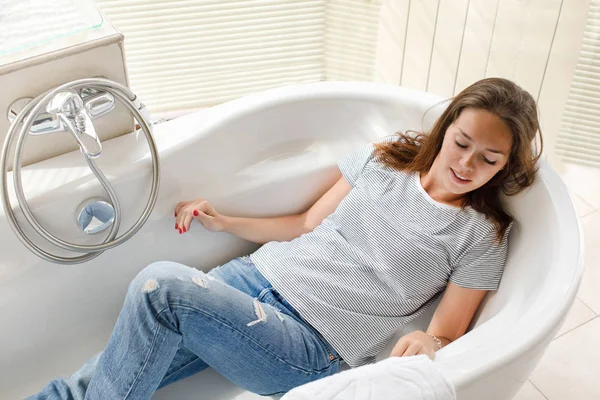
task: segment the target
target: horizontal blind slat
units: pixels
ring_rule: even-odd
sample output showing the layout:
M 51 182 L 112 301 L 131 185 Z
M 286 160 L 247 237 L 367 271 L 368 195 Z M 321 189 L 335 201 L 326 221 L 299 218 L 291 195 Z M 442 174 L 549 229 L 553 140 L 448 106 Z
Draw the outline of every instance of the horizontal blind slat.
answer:
M 180 27 L 184 29 L 191 29 L 185 22 L 196 23 L 202 20 L 202 28 L 207 30 L 217 27 L 229 27 L 240 22 L 239 17 L 234 17 L 227 15 L 220 17 L 209 18 L 205 15 L 190 15 L 186 14 L 175 21 L 169 20 L 161 22 L 154 19 L 145 19 L 139 18 L 122 20 L 118 18 L 113 19 L 115 24 L 123 23 L 128 25 L 128 31 L 143 31 L 160 30 L 173 27 Z M 291 21 L 296 20 L 300 17 L 318 17 L 322 16 L 322 9 L 319 7 L 312 7 L 299 13 L 292 13 L 288 10 L 280 11 L 274 11 L 262 13 L 253 13 L 244 16 L 243 23 L 254 23 L 259 25 L 269 21 Z
M 575 113 L 576 112 L 581 112 L 600 113 L 600 105 L 591 104 L 585 101 L 576 101 L 573 99 L 569 99 L 565 107 L 566 111 Z
M 590 123 L 571 122 L 561 124 L 561 130 L 572 133 L 576 134 L 579 132 L 586 132 L 594 136 L 598 134 L 600 138 L 600 127 L 594 125 Z
M 585 75 L 579 74 L 574 75 L 573 80 L 573 82 L 581 83 L 585 84 L 596 85 L 600 82 L 600 71 L 599 73 L 593 72 L 586 72 L 586 74 Z
M 577 122 L 594 124 L 598 124 L 600 127 L 600 116 L 581 113 L 582 112 L 573 113 L 566 110 L 563 116 L 563 120 L 569 122 L 569 123 L 573 122 Z
M 576 140 L 572 138 L 563 137 L 559 137 L 557 140 L 557 144 L 560 148 L 569 149 L 576 149 L 581 145 L 581 141 Z M 587 142 L 586 145 L 586 149 L 588 150 L 588 154 L 596 154 L 600 156 L 600 144 Z
M 298 78 L 292 81 L 285 79 L 274 83 L 272 86 L 266 83 L 251 85 L 247 86 L 242 90 L 233 91 L 229 90 L 216 92 L 212 93 L 210 97 L 204 96 L 201 98 L 210 98 L 211 101 L 215 100 L 217 104 L 227 101 L 249 94 L 289 84 L 293 84 L 306 83 L 318 81 L 317 77 L 308 76 Z M 199 102 L 198 97 L 191 96 L 193 97 L 188 97 L 188 100 L 182 100 L 178 98 L 172 101 L 165 102 L 164 107 L 164 111 L 171 111 L 183 109 L 189 109 L 194 107 L 198 104 L 202 106 L 210 106 L 214 104 Z
M 258 7 L 272 4 L 277 5 L 281 5 L 299 3 L 303 4 L 307 1 L 297 0 L 298 1 L 290 0 L 285 1 L 279 0 L 254 0 L 250 1 L 246 0 L 182 0 L 176 1 L 170 0 L 166 5 L 164 1 L 140 0 L 142 1 L 128 0 L 109 1 L 107 0 L 93 0 L 101 6 L 102 10 L 109 14 L 113 14 L 120 13 L 124 14 L 138 11 L 153 10 L 163 10 L 165 9 L 176 10 L 183 13 L 191 7 L 204 7 L 208 9 L 217 7 L 235 10 L 254 6 Z M 309 4 L 315 1 L 308 1 Z
M 586 131 L 576 130 L 569 130 L 569 128 L 562 126 L 561 125 L 561 129 L 559 132 L 559 138 L 564 137 L 573 137 L 578 139 L 579 140 L 586 141 L 590 139 L 595 140 L 593 139 L 597 139 L 597 135 L 592 133 L 587 133 Z
M 321 56 L 322 52 L 318 47 L 304 51 L 288 50 L 279 54 L 271 54 L 267 51 L 255 52 L 249 52 L 248 55 L 242 57 L 236 56 L 227 57 L 228 64 L 236 64 L 225 66 L 231 68 L 251 64 L 255 66 L 268 64 L 269 62 L 274 64 L 298 62 Z M 134 61 L 130 65 L 135 68 L 138 73 L 162 70 L 161 66 L 166 66 L 165 70 L 171 74 L 175 71 L 174 65 L 169 59 L 157 61 L 148 67 L 145 63 L 136 64 Z M 223 67 L 223 57 L 213 54 L 211 59 L 204 58 L 201 63 L 197 64 L 193 67 L 189 67 L 189 62 L 181 63 L 180 65 L 182 69 L 190 69 L 212 66 Z M 187 60 L 194 60 L 195 56 L 190 56 Z
M 169 34 L 175 34 L 185 32 L 189 34 L 193 32 L 196 33 L 205 31 L 211 35 L 217 36 L 223 33 L 228 33 L 233 29 L 250 31 L 254 28 L 259 29 L 270 24 L 276 23 L 283 27 L 288 25 L 296 20 L 296 17 L 288 16 L 283 16 L 268 21 L 262 20 L 252 20 L 244 21 L 243 25 L 238 21 L 223 22 L 211 25 L 207 24 L 192 31 L 187 26 L 175 26 L 159 30 L 153 29 L 125 32 L 128 37 L 137 38 L 145 38 L 145 39 L 163 36 Z M 306 18 L 307 23 L 313 21 L 323 24 L 326 20 L 316 13 Z
M 285 27 L 281 23 L 263 30 L 250 36 L 247 29 L 236 29 L 227 34 L 221 34 L 217 36 L 204 36 L 190 37 L 184 34 L 178 35 L 170 35 L 167 37 L 158 37 L 151 42 L 141 39 L 128 39 L 127 42 L 128 47 L 127 54 L 135 54 L 144 53 L 156 49 L 156 45 L 166 46 L 170 49 L 184 49 L 191 45 L 203 45 L 206 43 L 213 43 L 216 45 L 226 45 L 230 43 L 252 43 L 258 40 L 271 40 L 274 38 L 297 38 L 302 37 L 306 40 L 311 39 L 317 41 L 321 41 L 321 37 L 315 30 L 322 25 L 322 21 L 315 21 L 314 23 L 296 27 Z
M 215 6 L 200 4 L 196 4 L 185 7 L 185 18 L 190 20 L 190 17 L 199 18 L 208 20 L 220 15 L 234 16 L 242 13 L 246 14 L 244 17 L 251 13 L 258 13 L 270 11 L 286 12 L 295 11 L 304 12 L 309 9 L 321 8 L 324 6 L 322 0 L 313 1 L 293 2 L 286 4 L 281 4 L 281 2 L 267 2 L 263 5 L 258 5 L 253 2 L 248 2 L 233 4 L 222 3 L 215 11 Z M 162 6 L 156 9 L 149 7 L 140 8 L 136 10 L 127 10 L 116 8 L 113 10 L 109 8 L 105 8 L 106 13 L 113 11 L 113 21 L 125 22 L 130 26 L 135 26 L 141 21 L 163 21 L 168 22 L 181 13 L 180 9 Z
M 587 166 L 594 167 L 596 168 L 600 166 L 600 160 L 596 160 L 596 161 L 592 160 L 588 160 L 575 157 L 571 157 L 568 155 L 563 154 L 562 156 L 563 160 L 567 161 L 568 162 L 572 162 L 580 164 Z
M 192 109 L 225 101 L 253 92 L 288 83 L 323 81 L 328 76 L 351 80 L 372 80 L 381 0 L 175 0 L 167 2 L 157 2 L 150 0 L 95 0 L 109 19 L 125 36 L 125 48 L 132 90 L 144 97 L 152 111 L 177 111 L 178 107 Z
M 318 43 L 301 44 L 305 42 L 298 42 L 298 44 L 291 46 L 285 46 L 285 43 L 280 43 L 267 49 L 260 45 L 246 46 L 230 46 L 219 51 L 207 49 L 199 49 L 193 54 L 178 52 L 180 53 L 170 54 L 168 59 L 152 59 L 151 54 L 146 57 L 140 55 L 131 57 L 129 64 L 131 66 L 139 66 L 137 71 L 144 71 L 143 65 L 152 60 L 152 68 L 180 63 L 180 64 L 199 62 L 197 63 L 208 64 L 225 60 L 229 62 L 244 62 L 244 60 L 263 59 L 277 59 L 278 57 L 300 55 L 309 56 L 315 54 L 321 54 L 322 50 Z
M 210 89 L 215 88 L 214 79 L 204 79 L 200 77 L 192 75 L 184 82 L 176 79 L 170 80 L 161 80 L 160 83 L 153 83 L 150 81 L 146 81 L 143 90 L 144 95 L 164 94 L 166 92 L 184 91 L 189 88 L 195 90 L 199 88 Z M 288 71 L 280 71 L 268 73 L 264 72 L 253 74 L 232 74 L 227 76 L 227 83 L 219 86 L 222 87 L 228 87 L 234 84 L 247 84 L 250 78 L 258 78 L 263 79 L 271 76 L 284 77 L 288 77 L 292 78 L 298 75 L 298 69 L 291 69 Z M 318 76 L 323 72 L 320 64 L 317 64 L 312 68 L 303 67 L 301 70 L 309 75 Z M 137 84 L 141 83 L 136 81 Z
M 182 76 L 193 73 L 199 74 L 222 71 L 236 71 L 245 68 L 251 69 L 264 68 L 268 68 L 273 66 L 292 65 L 303 65 L 317 61 L 322 61 L 322 55 L 318 54 L 311 57 L 302 56 L 276 60 L 268 59 L 267 60 L 261 59 L 255 61 L 232 65 L 214 62 L 210 65 L 205 64 L 201 65 L 192 65 L 178 66 L 177 75 Z M 172 70 L 147 68 L 146 72 L 142 71 L 136 76 L 146 76 L 158 78 L 166 77 L 174 75 Z M 132 76 L 132 81 L 135 79 Z
M 572 157 L 576 157 L 581 159 L 585 159 L 589 161 L 600 161 L 600 151 L 589 150 L 580 146 L 576 146 L 568 147 L 557 143 L 557 154 L 563 154 L 568 155 Z
M 584 27 L 583 41 L 561 122 L 561 127 L 557 138 L 556 151 L 565 160 L 591 164 L 600 163 L 600 30 L 600 3 L 592 1 L 588 10 L 587 21 Z

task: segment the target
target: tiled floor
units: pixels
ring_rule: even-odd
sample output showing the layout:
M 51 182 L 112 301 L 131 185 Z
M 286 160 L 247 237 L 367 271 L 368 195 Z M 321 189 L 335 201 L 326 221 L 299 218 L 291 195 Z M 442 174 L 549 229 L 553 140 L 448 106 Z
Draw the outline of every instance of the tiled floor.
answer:
M 521 400 L 600 400 L 600 317 L 600 243 L 600 168 L 592 168 L 575 165 L 565 165 L 557 169 L 573 194 L 583 228 L 585 245 L 585 270 L 578 295 L 565 322 L 526 384 L 514 399 Z

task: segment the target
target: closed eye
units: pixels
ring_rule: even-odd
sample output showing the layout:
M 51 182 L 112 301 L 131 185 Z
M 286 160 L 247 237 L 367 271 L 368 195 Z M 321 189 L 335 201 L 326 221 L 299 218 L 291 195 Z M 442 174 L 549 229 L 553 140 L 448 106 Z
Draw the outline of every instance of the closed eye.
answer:
M 498 162 L 495 161 L 492 161 L 487 159 L 486 157 L 482 157 L 484 161 L 488 164 L 493 166 L 494 165 Z M 455 141 L 455 143 L 458 147 L 462 149 L 465 149 L 469 146 L 467 145 L 463 145 L 457 141 Z
M 457 141 L 455 141 L 455 144 L 460 148 L 465 149 L 469 146 L 466 145 L 463 145 L 461 144 Z

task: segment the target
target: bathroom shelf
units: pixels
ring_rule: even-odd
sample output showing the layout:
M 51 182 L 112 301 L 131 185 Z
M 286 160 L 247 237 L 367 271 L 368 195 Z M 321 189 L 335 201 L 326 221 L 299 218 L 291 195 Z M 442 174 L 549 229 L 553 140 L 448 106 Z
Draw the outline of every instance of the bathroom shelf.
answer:
M 0 58 L 8 54 L 37 47 L 40 51 L 47 51 L 50 42 L 86 31 L 96 29 L 102 26 L 104 22 L 102 14 L 91 1 L 73 0 L 0 0 L 0 51 Z

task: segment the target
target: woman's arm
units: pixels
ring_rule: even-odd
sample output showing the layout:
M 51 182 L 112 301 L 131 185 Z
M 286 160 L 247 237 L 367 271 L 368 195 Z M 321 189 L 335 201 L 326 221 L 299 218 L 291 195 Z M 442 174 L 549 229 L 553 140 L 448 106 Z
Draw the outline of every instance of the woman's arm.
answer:
M 220 231 L 228 232 L 246 240 L 261 244 L 271 241 L 289 241 L 303 234 L 311 231 L 322 222 L 324 218 L 334 212 L 338 205 L 351 189 L 350 185 L 342 176 L 338 170 L 339 179 L 329 190 L 322 195 L 316 203 L 303 213 L 278 217 L 262 218 L 231 217 L 220 214 L 205 199 L 199 199 L 189 202 L 182 202 L 178 204 L 175 210 L 177 221 L 176 229 L 180 229 L 180 234 L 189 230 L 192 219 L 197 219 L 207 230 L 215 232 Z
M 466 331 L 476 311 L 487 292 L 486 290 L 480 290 L 464 288 L 453 283 L 449 282 L 441 300 L 427 329 L 427 333 L 420 331 L 411 332 L 400 339 L 392 351 L 391 356 L 408 356 L 420 354 L 427 354 L 432 360 L 438 346 L 434 339 L 427 334 L 435 335 L 441 342 L 442 347 L 461 337 Z
M 322 222 L 324 218 L 333 213 L 343 198 L 347 195 L 351 187 L 342 176 L 312 207 L 303 213 L 294 215 L 268 218 L 263 218 L 223 217 L 223 230 L 242 238 L 257 243 L 262 244 L 272 241 L 289 241 L 303 234 L 311 231 Z

